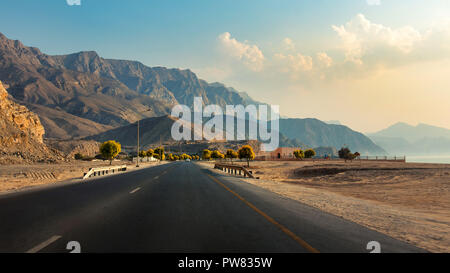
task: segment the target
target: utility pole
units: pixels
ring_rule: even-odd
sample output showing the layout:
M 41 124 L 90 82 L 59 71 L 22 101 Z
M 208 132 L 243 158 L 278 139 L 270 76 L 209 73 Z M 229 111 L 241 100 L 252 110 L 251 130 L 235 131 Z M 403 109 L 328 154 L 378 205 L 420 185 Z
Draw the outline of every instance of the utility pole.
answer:
M 160 155 L 160 163 L 162 160 L 162 143 L 161 139 L 162 137 L 160 133 L 160 146 L 159 144 L 160 148 L 159 147 Z

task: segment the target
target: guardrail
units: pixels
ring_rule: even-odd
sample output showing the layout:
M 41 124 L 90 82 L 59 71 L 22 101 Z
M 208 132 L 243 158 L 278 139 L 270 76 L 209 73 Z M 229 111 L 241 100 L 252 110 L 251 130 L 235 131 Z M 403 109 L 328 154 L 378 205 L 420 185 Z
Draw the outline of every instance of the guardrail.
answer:
M 127 166 L 126 165 L 123 165 L 119 166 L 102 167 L 96 168 L 90 168 L 88 172 L 84 174 L 83 179 L 83 180 L 88 178 L 92 176 L 100 176 L 109 174 L 113 174 L 117 172 L 122 172 L 127 170 Z
M 347 160 L 339 158 L 304 158 L 300 159 L 294 158 L 287 158 L 265 157 L 258 157 L 253 160 L 256 161 L 295 161 L 302 162 L 313 161 L 311 162 L 322 161 L 326 162 L 329 161 L 346 161 L 344 162 L 351 161 L 375 161 L 396 162 L 406 162 L 406 157 L 404 156 L 398 157 L 400 156 L 362 156 L 358 157 L 353 160 Z
M 223 170 L 221 171 L 227 172 L 231 174 L 238 175 L 244 175 L 244 177 L 255 178 L 252 173 L 253 172 L 249 171 L 244 167 L 236 165 L 232 165 L 222 164 L 216 163 L 214 167 L 216 169 Z

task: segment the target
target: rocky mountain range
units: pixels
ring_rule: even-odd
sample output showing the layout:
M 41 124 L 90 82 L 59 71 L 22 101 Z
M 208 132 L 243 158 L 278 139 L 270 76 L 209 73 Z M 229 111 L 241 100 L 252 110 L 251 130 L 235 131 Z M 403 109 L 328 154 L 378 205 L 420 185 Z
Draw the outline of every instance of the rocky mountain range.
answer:
M 45 54 L 35 47 L 28 47 L 16 40 L 11 40 L 0 33 L 0 78 L 7 86 L 10 93 L 15 100 L 27 107 L 38 115 L 46 131 L 45 137 L 49 139 L 79 139 L 108 132 L 117 132 L 141 119 L 167 116 L 175 104 L 183 104 L 192 106 L 194 97 L 201 97 L 205 105 L 216 104 L 220 106 L 235 105 L 261 104 L 246 94 L 220 83 L 209 83 L 199 78 L 191 70 L 171 69 L 160 67 L 149 67 L 135 61 L 104 59 L 93 51 L 82 52 L 66 55 L 53 56 Z M 366 137 L 344 126 L 330 125 L 317 121 L 298 119 L 288 119 L 279 121 L 282 125 L 280 129 L 282 144 L 288 146 L 330 146 L 339 148 L 344 144 L 362 153 L 381 154 L 383 150 Z M 170 133 L 164 118 L 163 123 L 157 127 Z M 159 138 L 164 132 L 154 132 Z
M 82 137 L 133 122 L 140 118 L 165 115 L 170 113 L 171 107 L 176 104 L 192 105 L 194 97 L 202 97 L 205 104 L 217 104 L 223 106 L 227 104 L 246 104 L 254 102 L 247 96 L 228 88 L 222 84 L 216 83 L 210 84 L 200 79 L 190 70 L 170 69 L 159 67 L 150 68 L 139 62 L 133 61 L 111 60 L 101 58 L 96 52 L 91 51 L 59 56 L 52 56 L 44 54 L 37 48 L 24 46 L 21 42 L 7 39 L 4 35 L 0 34 L 0 78 L 9 85 L 9 90 L 12 96 L 32 109 L 40 116 L 47 131 L 46 137 L 53 138 L 59 138 Z M 152 111 L 146 112 L 147 108 Z

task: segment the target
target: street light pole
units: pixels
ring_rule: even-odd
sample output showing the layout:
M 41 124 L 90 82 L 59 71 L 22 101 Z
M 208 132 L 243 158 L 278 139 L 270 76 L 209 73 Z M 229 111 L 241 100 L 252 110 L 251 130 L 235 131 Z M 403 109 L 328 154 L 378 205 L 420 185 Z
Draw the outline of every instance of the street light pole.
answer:
M 139 135 L 140 120 L 138 120 L 137 123 L 137 163 L 136 167 L 139 167 L 139 163 L 140 155 L 139 156 L 140 150 Z
M 140 167 L 139 166 L 140 155 L 139 157 L 140 150 L 140 121 L 138 118 L 137 125 L 137 162 L 136 167 Z M 146 109 L 148 110 L 144 111 L 145 112 L 151 111 L 151 109 Z

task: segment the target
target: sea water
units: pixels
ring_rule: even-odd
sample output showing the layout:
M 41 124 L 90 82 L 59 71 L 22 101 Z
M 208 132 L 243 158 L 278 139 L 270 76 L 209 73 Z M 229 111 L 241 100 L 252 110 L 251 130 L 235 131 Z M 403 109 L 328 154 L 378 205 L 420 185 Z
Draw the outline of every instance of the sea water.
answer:
M 450 155 L 425 155 L 421 156 L 406 156 L 406 160 L 407 162 L 416 163 L 441 163 L 450 164 Z

